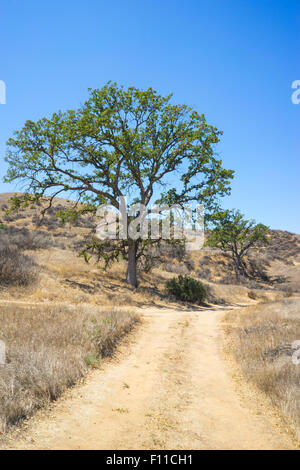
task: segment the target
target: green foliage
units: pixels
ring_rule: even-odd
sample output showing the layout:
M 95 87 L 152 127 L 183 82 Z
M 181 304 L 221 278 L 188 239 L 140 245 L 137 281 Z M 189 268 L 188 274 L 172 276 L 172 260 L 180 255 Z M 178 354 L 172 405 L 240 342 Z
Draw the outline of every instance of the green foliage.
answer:
M 87 205 L 82 206 L 84 207 L 76 208 L 76 207 L 68 209 L 59 209 L 56 214 L 57 218 L 61 221 L 62 225 L 68 222 L 72 224 L 76 223 L 77 220 L 83 215 L 90 214 L 95 215 L 96 211 L 96 207 L 95 206 Z
M 9 203 L 10 201 L 10 206 L 9 208 L 5 210 L 5 215 L 9 216 L 12 212 L 17 211 L 22 208 L 26 208 L 30 206 L 32 204 L 40 205 L 40 203 L 41 195 L 37 194 L 31 195 L 33 194 L 24 193 L 26 194 L 20 195 L 15 195 L 10 198 Z
M 233 260 L 237 277 L 241 274 L 246 275 L 245 264 L 243 260 L 250 248 L 260 243 L 263 244 L 268 244 L 267 232 L 270 228 L 262 224 L 258 224 L 253 220 L 246 220 L 243 215 L 239 210 L 231 210 L 219 211 L 214 215 L 213 220 L 215 226 L 206 242 L 208 246 L 219 248 L 223 251 L 229 251 Z
M 181 205 L 194 201 L 205 205 L 206 213 L 216 210 L 218 197 L 229 194 L 233 171 L 223 168 L 221 159 L 216 158 L 214 149 L 222 133 L 214 126 L 207 124 L 205 117 L 186 105 L 171 104 L 171 96 L 161 96 L 154 89 L 141 90 L 131 86 L 127 90 L 109 82 L 101 89 L 89 90 L 89 98 L 79 109 L 55 113 L 49 118 L 26 122 L 23 128 L 8 140 L 6 159 L 8 166 L 5 182 L 21 182 L 27 194 L 13 199 L 13 208 L 17 209 L 32 202 L 38 202 L 46 195 L 51 196 L 49 208 L 54 197 L 62 194 L 76 194 L 78 202 L 83 203 L 68 211 L 61 211 L 58 215 L 63 222 L 76 220 L 76 215 L 83 211 L 94 212 L 102 203 L 108 203 L 118 209 L 120 196 L 127 196 L 129 210 L 133 203 L 140 203 L 147 207 L 153 203 L 177 204 Z M 103 254 L 106 263 L 109 250 L 101 248 L 98 253 Z M 138 256 L 141 243 L 139 239 L 133 252 Z M 128 251 L 128 244 L 120 246 L 125 256 Z M 116 250 L 111 250 L 112 261 L 116 259 Z
M 57 195 L 61 192 L 75 191 L 84 203 L 95 205 L 109 202 L 118 207 L 118 197 L 136 190 L 137 200 L 147 205 L 153 194 L 154 186 L 160 186 L 167 175 L 180 169 L 180 177 L 174 186 L 160 197 L 169 203 L 182 203 L 194 200 L 204 203 L 207 207 L 213 204 L 215 195 L 229 194 L 229 182 L 233 175 L 233 171 L 223 169 L 221 160 L 216 159 L 214 155 L 214 145 L 219 142 L 221 132 L 216 128 L 206 123 L 205 117 L 185 105 L 174 105 L 170 103 L 171 95 L 163 97 L 151 88 L 144 90 L 131 87 L 126 90 L 114 84 L 108 84 L 101 89 L 90 90 L 90 97 L 78 110 L 54 113 L 50 119 L 44 118 L 36 122 L 28 121 L 20 131 L 15 132 L 14 137 L 8 140 L 8 149 L 6 157 L 9 167 L 6 178 L 7 182 L 22 180 L 27 184 L 28 191 L 38 197 L 47 191 Z M 27 202 L 31 197 L 27 195 Z
M 87 354 L 84 358 L 85 362 L 88 366 L 92 368 L 99 369 L 101 366 L 101 360 L 99 356 L 95 354 Z
M 199 281 L 190 277 L 186 276 L 179 275 L 178 278 L 174 278 L 165 282 L 166 289 L 168 294 L 174 296 L 178 300 L 188 301 L 189 302 L 200 303 L 204 301 L 206 297 L 206 290 L 202 283 Z

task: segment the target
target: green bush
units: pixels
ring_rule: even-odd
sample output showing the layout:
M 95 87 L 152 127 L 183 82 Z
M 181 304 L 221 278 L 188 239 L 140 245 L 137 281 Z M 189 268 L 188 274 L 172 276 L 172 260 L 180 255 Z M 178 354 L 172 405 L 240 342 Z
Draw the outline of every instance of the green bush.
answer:
M 178 300 L 180 300 L 197 303 L 196 302 L 200 303 L 204 301 L 206 297 L 206 292 L 205 288 L 201 282 L 195 279 L 185 276 L 179 275 L 178 278 L 174 278 L 167 281 L 165 285 L 167 290 L 168 294 L 174 296 Z

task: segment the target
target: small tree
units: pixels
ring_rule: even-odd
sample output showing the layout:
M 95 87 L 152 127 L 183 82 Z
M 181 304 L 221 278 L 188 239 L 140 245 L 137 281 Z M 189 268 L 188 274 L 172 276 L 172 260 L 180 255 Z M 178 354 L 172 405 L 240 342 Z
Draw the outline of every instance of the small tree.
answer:
M 244 259 L 250 248 L 259 243 L 268 244 L 267 233 L 270 228 L 262 224 L 258 224 L 253 220 L 247 220 L 241 212 L 237 210 L 226 210 L 224 211 L 219 211 L 213 216 L 212 220 L 214 224 L 214 228 L 211 232 L 206 242 L 207 245 L 218 248 L 225 252 L 230 252 L 231 257 L 233 262 L 237 279 L 238 279 L 240 275 L 246 275 L 246 268 Z
M 142 90 L 132 87 L 126 90 L 110 83 L 100 89 L 90 90 L 90 97 L 78 110 L 54 113 L 51 118 L 43 118 L 36 122 L 30 121 L 8 141 L 8 150 L 6 158 L 9 167 L 5 182 L 18 181 L 24 183 L 26 193 L 23 198 L 15 198 L 13 206 L 18 207 L 27 201 L 39 200 L 46 195 L 50 196 L 50 208 L 53 198 L 61 194 L 76 193 L 78 204 L 63 216 L 73 218 L 83 212 L 95 212 L 99 204 L 108 203 L 118 210 L 120 197 L 126 196 L 128 201 L 128 213 L 134 204 L 140 203 L 146 208 L 153 203 L 174 204 L 181 205 L 195 201 L 205 206 L 206 211 L 214 211 L 219 197 L 230 193 L 229 183 L 234 171 L 224 169 L 221 160 L 214 155 L 214 145 L 219 142 L 220 131 L 206 122 L 205 117 L 185 105 L 170 104 L 171 95 L 162 97 L 152 89 Z M 145 240 L 128 237 L 118 242 L 110 243 L 93 240 L 88 250 L 107 262 L 116 260 L 121 256 L 128 260 L 127 280 L 132 286 L 137 286 L 136 266 L 137 260 L 145 250 Z M 88 259 L 87 251 L 83 254 Z

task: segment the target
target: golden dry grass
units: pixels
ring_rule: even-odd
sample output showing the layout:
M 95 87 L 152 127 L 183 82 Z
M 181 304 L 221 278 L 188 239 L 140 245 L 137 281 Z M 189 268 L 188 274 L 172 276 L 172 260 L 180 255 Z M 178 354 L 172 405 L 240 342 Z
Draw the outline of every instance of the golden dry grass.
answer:
M 0 429 L 3 433 L 9 427 L 18 423 L 24 418 L 32 414 L 36 409 L 46 405 L 52 400 L 56 399 L 66 388 L 74 384 L 87 373 L 89 367 L 98 367 L 102 357 L 111 354 L 117 341 L 132 328 L 138 320 L 136 315 L 124 310 L 108 309 L 101 309 L 91 306 L 87 307 L 50 305 L 14 305 L 0 306 L 0 322 L 1 328 L 0 339 L 6 342 L 7 358 L 7 364 L 0 369 Z
M 111 351 L 117 339 L 130 329 L 137 318 L 127 313 L 130 308 L 147 306 L 173 306 L 164 289 L 165 281 L 177 274 L 188 274 L 204 281 L 208 291 L 208 301 L 212 303 L 235 304 L 256 303 L 256 300 L 273 300 L 286 294 L 274 290 L 256 289 L 249 294 L 249 286 L 225 285 L 222 280 L 228 273 L 228 258 L 215 250 L 207 249 L 189 254 L 182 260 L 166 255 L 161 264 L 148 273 L 139 273 L 139 287 L 135 290 L 125 282 L 126 265 L 122 262 L 117 263 L 107 272 L 92 263 L 86 264 L 78 255 L 78 247 L 93 229 L 93 223 L 87 218 L 79 222 L 77 226 L 61 225 L 52 211 L 40 225 L 36 225 L 39 208 L 29 207 L 7 218 L 4 211 L 11 194 L 0 195 L 0 221 L 6 228 L 5 237 L 11 237 L 13 243 L 35 262 L 39 273 L 38 281 L 25 287 L 0 283 L 2 305 L 0 309 L 0 339 L 7 341 L 9 365 L 0 371 L 0 426 L 3 431 L 58 396 L 87 372 L 89 366 L 97 366 L 100 355 Z M 282 275 L 295 278 L 292 290 L 298 291 L 300 263 L 296 260 L 299 246 L 297 236 L 279 232 L 274 239 L 281 241 L 280 255 L 284 261 L 276 261 L 276 273 L 282 268 Z M 240 324 L 233 330 L 240 362 L 251 370 L 249 357 L 251 341 L 240 346 L 243 328 Z M 269 346 L 269 335 L 257 335 L 257 350 L 262 351 Z M 53 205 L 69 206 L 72 202 L 57 198 Z M 259 359 L 253 368 L 264 367 Z M 285 258 L 290 260 L 295 254 L 295 260 L 286 265 Z M 275 249 L 272 244 L 271 257 L 273 262 Z M 291 284 L 287 282 L 287 291 Z
M 7 217 L 5 210 L 9 207 L 9 200 L 13 193 L 0 194 L 0 221 L 7 229 L 14 242 L 27 250 L 34 250 L 39 258 L 43 258 L 50 271 L 63 275 L 63 269 L 68 283 L 69 276 L 73 282 L 74 274 L 70 260 L 73 256 L 72 264 L 84 240 L 91 237 L 97 224 L 97 219 L 87 215 L 81 217 L 74 225 L 68 224 L 62 225 L 56 215 L 58 208 L 70 208 L 75 202 L 59 198 L 55 198 L 52 209 L 41 219 L 41 207 L 29 206 L 17 212 L 12 213 Z M 287 232 L 272 230 L 269 234 L 270 244 L 252 250 L 247 263 L 251 278 L 242 283 L 248 288 L 255 289 L 273 287 L 278 290 L 289 292 L 300 292 L 300 236 Z M 228 256 L 215 249 L 207 248 L 187 254 L 182 261 L 175 254 L 170 254 L 163 248 L 161 263 L 157 265 L 161 274 L 157 277 L 154 270 L 150 276 L 145 275 L 140 284 L 144 288 L 150 287 L 151 295 L 156 296 L 161 275 L 164 279 L 168 279 L 168 274 L 187 274 L 209 282 L 229 285 L 236 284 L 233 267 Z M 122 281 L 125 276 L 123 264 L 117 264 L 110 273 L 102 277 L 110 282 L 113 277 Z M 86 269 L 81 260 L 75 260 L 75 270 L 80 275 L 88 271 L 93 275 L 96 271 L 93 265 Z M 82 286 L 82 293 L 86 294 L 87 290 Z M 52 259 L 46 260 L 49 251 Z M 56 248 L 58 256 L 53 256 Z M 130 293 L 124 297 L 132 297 Z M 64 256 L 69 259 L 64 260 Z
M 300 298 L 286 298 L 288 299 L 270 303 L 264 303 L 233 311 L 225 317 L 225 328 L 230 340 L 229 349 L 233 353 L 245 376 L 270 397 L 274 406 L 279 409 L 292 425 L 300 436 L 300 365 L 295 365 L 292 361 L 292 355 L 294 351 L 291 346 L 293 342 L 300 339 Z

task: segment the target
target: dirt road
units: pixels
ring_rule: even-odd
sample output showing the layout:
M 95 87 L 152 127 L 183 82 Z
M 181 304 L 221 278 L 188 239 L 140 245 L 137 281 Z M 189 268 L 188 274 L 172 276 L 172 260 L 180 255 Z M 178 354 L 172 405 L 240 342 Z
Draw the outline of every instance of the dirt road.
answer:
M 143 310 L 143 323 L 119 349 L 116 358 L 104 363 L 102 370 L 94 371 L 88 378 L 85 384 L 76 387 L 55 403 L 50 411 L 40 413 L 30 421 L 17 440 L 12 441 L 8 448 L 45 449 L 285 449 L 293 447 L 293 443 L 281 428 L 277 419 L 265 406 L 264 402 L 249 389 L 246 396 L 238 390 L 231 376 L 231 370 L 223 356 L 222 333 L 219 320 L 225 312 L 221 309 L 177 310 L 155 308 Z

